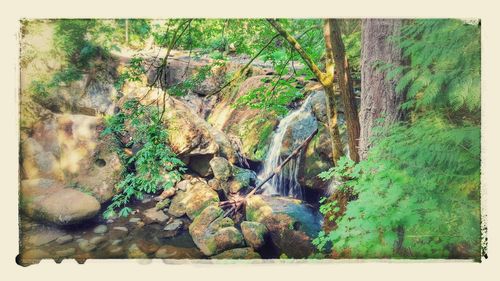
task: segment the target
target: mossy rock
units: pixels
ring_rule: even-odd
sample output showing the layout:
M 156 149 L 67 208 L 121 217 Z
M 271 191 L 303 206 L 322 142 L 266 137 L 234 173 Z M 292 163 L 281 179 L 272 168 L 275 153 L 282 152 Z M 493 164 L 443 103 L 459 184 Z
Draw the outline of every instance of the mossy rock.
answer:
M 245 122 L 239 129 L 238 134 L 242 143 L 242 152 L 245 157 L 253 161 L 260 161 L 264 160 L 270 143 L 272 134 L 274 129 L 278 123 L 278 120 L 274 118 L 271 114 L 266 114 L 262 115 L 257 115 Z
M 318 174 L 331 168 L 333 165 L 331 154 L 331 141 L 327 130 L 325 126 L 319 123 L 319 131 L 312 139 L 303 153 L 299 168 L 298 180 L 301 186 L 308 188 L 319 190 L 327 189 L 328 183 L 319 178 Z

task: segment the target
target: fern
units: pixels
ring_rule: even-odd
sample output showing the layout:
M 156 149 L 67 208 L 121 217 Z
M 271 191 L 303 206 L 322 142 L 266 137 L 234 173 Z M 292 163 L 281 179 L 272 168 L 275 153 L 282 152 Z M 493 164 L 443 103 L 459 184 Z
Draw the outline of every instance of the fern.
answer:
M 420 258 L 441 257 L 448 257 L 452 248 L 462 245 L 468 250 L 468 255 L 475 257 L 479 256 L 480 235 L 479 187 L 480 183 L 480 128 L 472 124 L 465 124 L 461 126 L 451 125 L 441 115 L 431 115 L 420 118 L 416 123 L 396 125 L 389 131 L 375 137 L 377 143 L 369 153 L 368 159 L 358 164 L 349 175 L 351 179 L 347 182 L 358 196 L 357 200 L 349 203 L 345 214 L 338 222 L 338 229 L 321 238 L 333 242 L 334 251 L 341 252 L 348 250 L 353 257 L 373 258 L 401 256 Z M 395 246 L 400 239 L 403 248 L 396 252 Z M 402 238 L 398 236 L 398 229 L 404 229 Z M 328 242 L 322 241 L 322 246 Z

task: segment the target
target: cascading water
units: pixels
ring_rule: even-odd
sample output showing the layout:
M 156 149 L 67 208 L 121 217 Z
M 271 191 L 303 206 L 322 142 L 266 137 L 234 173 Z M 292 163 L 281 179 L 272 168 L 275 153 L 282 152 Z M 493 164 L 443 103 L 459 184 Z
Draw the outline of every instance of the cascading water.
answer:
M 271 143 L 266 158 L 263 163 L 263 167 L 257 177 L 261 180 L 273 172 L 285 158 L 317 128 L 317 122 L 312 113 L 311 102 L 311 97 L 314 95 L 309 95 L 302 105 L 297 109 L 291 112 L 281 120 L 272 138 Z M 289 161 L 277 175 L 276 175 L 263 186 L 263 194 L 270 195 L 274 195 L 287 196 L 302 199 L 302 188 L 298 181 L 298 176 L 300 165 L 300 161 L 303 152 L 301 151 L 299 155 Z

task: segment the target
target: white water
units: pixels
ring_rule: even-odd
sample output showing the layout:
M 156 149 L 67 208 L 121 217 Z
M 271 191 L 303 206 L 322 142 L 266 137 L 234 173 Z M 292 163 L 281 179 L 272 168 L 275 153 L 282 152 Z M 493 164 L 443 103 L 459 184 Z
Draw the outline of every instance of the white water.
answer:
M 275 168 L 288 156 L 286 155 L 280 155 L 284 137 L 290 125 L 295 123 L 297 120 L 305 118 L 310 118 L 311 114 L 311 108 L 310 97 L 313 95 L 309 95 L 300 108 L 297 109 L 291 112 L 284 118 L 280 122 L 273 136 L 266 158 L 263 163 L 263 167 L 258 175 L 258 179 L 262 180 L 272 173 Z M 302 157 L 302 150 L 297 156 L 292 159 L 283 167 L 281 171 L 270 180 L 262 187 L 264 193 L 262 194 L 286 196 L 302 199 L 302 188 L 299 183 L 297 178 L 299 170 L 301 155 Z M 309 136 L 307 135 L 300 139 L 294 139 L 293 144 L 292 151 Z M 308 128 L 312 132 L 315 128 Z

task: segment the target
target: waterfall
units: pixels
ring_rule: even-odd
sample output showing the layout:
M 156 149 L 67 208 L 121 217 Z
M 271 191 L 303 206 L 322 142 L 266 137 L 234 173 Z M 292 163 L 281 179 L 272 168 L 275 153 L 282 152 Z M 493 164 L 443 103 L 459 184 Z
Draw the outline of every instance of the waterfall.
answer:
M 286 152 L 291 152 L 311 134 L 317 127 L 316 119 L 312 114 L 310 98 L 314 95 L 309 95 L 302 105 L 298 109 L 294 110 L 281 120 L 272 138 L 271 143 L 266 158 L 263 163 L 263 167 L 257 176 L 261 180 L 273 172 L 273 170 L 290 154 L 283 151 L 283 147 L 287 133 L 292 135 L 286 140 L 292 139 L 292 144 L 288 143 L 289 148 Z M 286 196 L 302 199 L 302 188 L 298 181 L 298 174 L 303 151 L 301 151 L 298 156 L 290 160 L 277 175 L 276 175 L 263 186 L 263 194 Z

